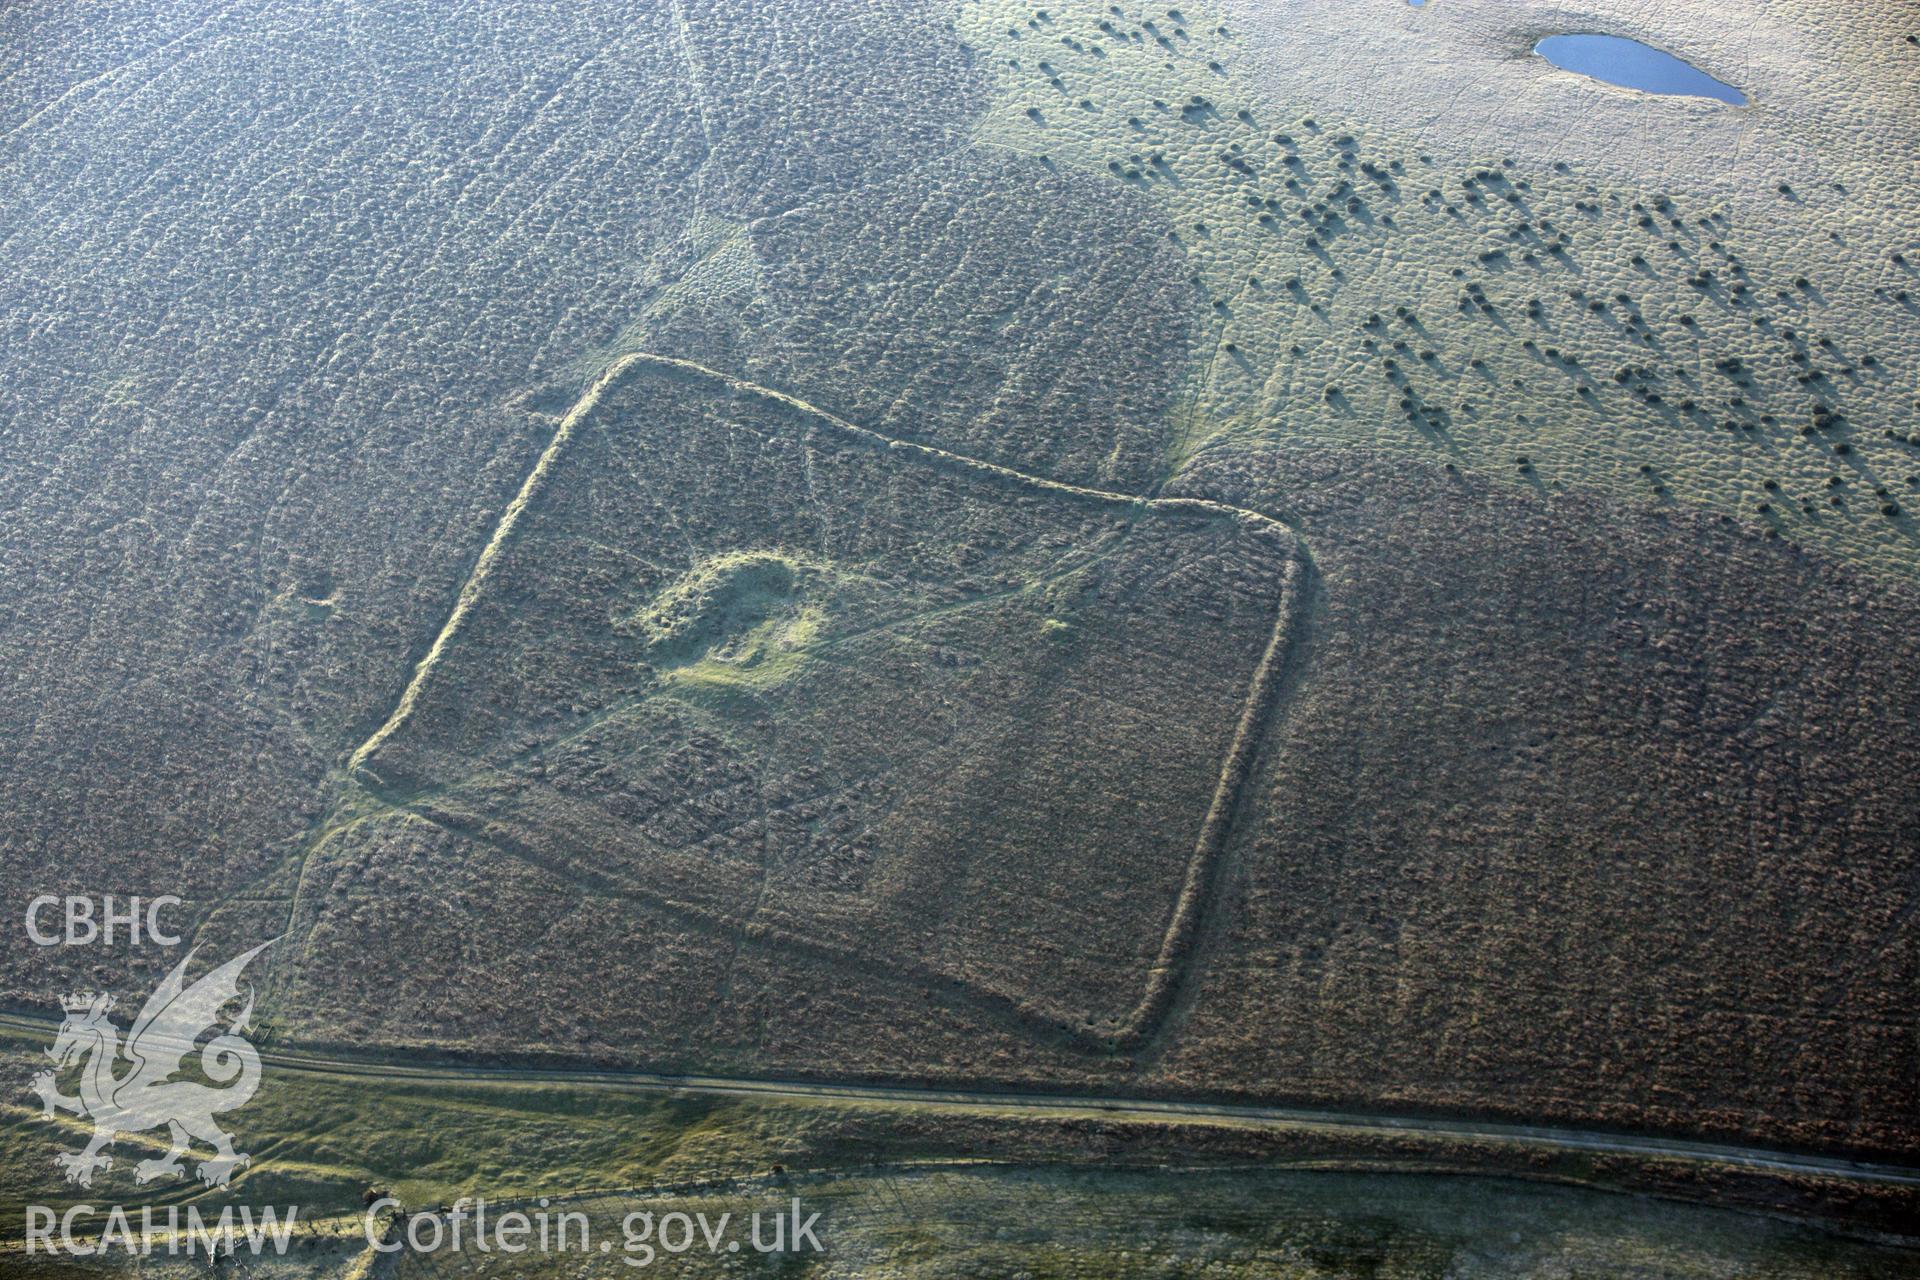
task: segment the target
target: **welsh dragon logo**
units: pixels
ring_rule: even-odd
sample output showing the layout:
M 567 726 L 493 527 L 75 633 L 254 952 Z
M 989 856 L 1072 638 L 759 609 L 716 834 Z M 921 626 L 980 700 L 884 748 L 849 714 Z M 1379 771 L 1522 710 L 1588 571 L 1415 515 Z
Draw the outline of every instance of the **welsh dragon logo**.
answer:
M 181 1162 L 195 1139 L 212 1147 L 215 1154 L 199 1161 L 197 1175 L 207 1186 L 224 1186 L 251 1158 L 233 1149 L 232 1138 L 213 1118 L 244 1106 L 259 1088 L 261 1069 L 258 1053 L 245 1038 L 254 1004 L 250 993 L 240 1013 L 221 1031 L 219 1013 L 239 995 L 239 977 L 249 962 L 270 944 L 265 942 L 187 986 L 184 975 L 194 953 L 190 951 L 145 1002 L 124 1043 L 109 1015 L 114 998 L 88 993 L 62 999 L 66 1015 L 48 1055 L 57 1064 L 31 1081 L 49 1119 L 64 1111 L 91 1119 L 95 1130 L 84 1150 L 54 1157 L 69 1183 L 90 1188 L 95 1171 L 112 1168 L 112 1157 L 103 1153 L 122 1135 L 164 1128 L 170 1133 L 170 1150 L 135 1166 L 136 1180 L 141 1184 L 184 1173 Z M 59 1075 L 81 1062 L 78 1098 L 60 1092 Z M 199 1047 L 198 1074 L 212 1083 L 172 1078 L 187 1069 L 187 1057 Z M 200 1047 L 200 1038 L 211 1030 L 219 1033 Z

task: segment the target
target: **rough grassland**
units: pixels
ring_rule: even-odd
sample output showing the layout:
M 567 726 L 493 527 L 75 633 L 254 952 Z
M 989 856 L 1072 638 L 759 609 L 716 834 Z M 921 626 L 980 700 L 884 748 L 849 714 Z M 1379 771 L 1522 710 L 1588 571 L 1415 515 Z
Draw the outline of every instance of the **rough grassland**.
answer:
M 1215 863 L 1244 807 L 1242 793 L 1290 654 L 1300 569 L 1285 527 L 1256 513 L 1189 498 L 1141 500 L 1031 477 L 924 446 L 898 444 L 791 399 L 684 362 L 630 355 L 568 414 L 515 500 L 393 714 L 351 758 L 355 780 L 393 808 L 398 827 L 355 813 L 354 860 L 387 861 L 365 831 L 392 831 L 397 854 L 420 818 L 575 881 L 581 895 L 633 895 L 818 965 L 892 964 L 904 977 L 1012 1017 L 1032 1034 L 1085 1036 L 1091 1048 L 1131 1047 L 1156 1032 L 1206 920 Z M 325 905 L 294 913 L 300 984 L 286 1011 L 313 1035 L 341 1002 L 338 965 L 374 942 Z M 671 800 L 671 779 L 693 767 L 709 779 L 693 804 Z M 1160 778 L 1156 793 L 1122 799 L 1129 776 Z M 475 1027 L 476 1043 L 510 1048 L 499 1027 Z M 340 876 L 325 840 L 311 874 Z M 328 901 L 303 875 L 302 902 Z M 522 968 L 545 971 L 536 946 Z
M 33 893 L 175 893 L 208 956 L 277 936 L 261 1029 L 275 1041 L 694 1068 L 1280 1098 L 1680 1132 L 1911 1160 L 1920 1148 L 1920 719 L 1915 191 L 1920 50 L 1907 7 L 1808 0 L 1541 3 L 1465 0 L 1137 5 L 857 0 L 537 3 L 84 0 L 0 6 L 0 874 L 12 921 Z M 1640 33 L 1750 91 L 1747 111 L 1623 94 L 1551 70 L 1525 51 L 1536 34 L 1577 22 Z M 0 1002 L 43 1009 L 83 986 L 138 1000 L 171 962 L 162 948 L 40 949 L 0 929 Z M 1269 713 L 1248 717 L 1284 597 L 1300 623 Z M 635 351 L 724 372 L 681 378 L 637 366 L 563 430 L 568 410 Z
M 1126 1274 L 1185 1274 L 1201 1264 L 1226 1275 L 1358 1276 L 1388 1274 L 1536 1275 L 1545 1272 L 1751 1277 L 1897 1275 L 1908 1259 L 1896 1250 L 1807 1225 L 1605 1191 L 1622 1173 L 1585 1157 L 1531 1163 L 1419 1137 L 1288 1140 L 1213 1124 L 1149 1125 L 1119 1117 L 942 1113 L 912 1106 L 698 1098 L 498 1080 L 451 1084 L 275 1072 L 274 1085 L 236 1121 L 238 1145 L 260 1156 L 224 1193 L 187 1185 L 162 1195 L 134 1186 L 129 1172 L 144 1143 L 129 1139 L 116 1166 L 85 1194 L 59 1183 L 48 1155 L 50 1139 L 75 1140 L 72 1125 L 52 1129 L 26 1108 L 0 1108 L 0 1222 L 19 1223 L 19 1204 L 189 1204 L 216 1218 L 222 1206 L 300 1203 L 302 1224 L 286 1259 L 255 1264 L 255 1275 L 339 1277 L 366 1255 L 360 1207 L 369 1188 L 392 1193 L 412 1210 L 439 1214 L 462 1195 L 485 1195 L 496 1212 L 541 1201 L 590 1214 L 597 1234 L 635 1212 L 763 1210 L 797 1195 L 824 1220 L 824 1274 Z M 524 1273 L 498 1252 L 489 1259 L 458 1253 L 407 1260 L 401 1275 L 459 1275 L 508 1266 L 508 1274 L 553 1274 L 555 1258 L 528 1259 Z M 1464 1160 L 1550 1179 L 1552 1186 L 1452 1174 Z M 205 1275 L 204 1262 L 144 1263 L 141 1275 Z M 25 1071 L 32 1046 L 7 1040 L 0 1069 Z M 1723 1177 L 1713 1183 L 1726 1203 L 1742 1203 L 1755 1191 Z M 0 1230 L 0 1270 L 13 1275 L 17 1233 Z M 63 1274 L 38 1258 L 23 1274 Z M 1369 1172 L 1328 1172 L 1330 1159 Z M 1824 1194 L 1858 1196 L 1858 1189 L 1833 1185 Z M 79 1274 L 124 1274 L 109 1265 Z
M 937 1278 L 1018 1275 L 1040 1280 L 1133 1280 L 1192 1275 L 1294 1280 L 1452 1276 L 1634 1275 L 1706 1280 L 1856 1280 L 1898 1273 L 1905 1259 L 1896 1251 L 1829 1240 L 1788 1227 L 1715 1218 L 1696 1209 L 1645 1203 L 1593 1204 L 1562 1190 L 1461 1178 L 1294 1174 L 1252 1171 L 1225 1173 L 1082 1171 L 962 1166 L 943 1170 L 884 1170 L 829 1179 L 796 1177 L 673 1196 L 630 1194 L 584 1199 L 595 1239 L 622 1240 L 621 1225 L 631 1213 L 730 1212 L 743 1218 L 797 1194 L 813 1214 L 826 1252 L 799 1268 L 807 1276 Z M 699 1250 L 669 1259 L 680 1273 L 699 1276 L 782 1274 L 765 1259 L 711 1258 Z M 474 1256 L 408 1257 L 397 1273 L 405 1280 L 468 1274 Z M 621 1261 L 581 1258 L 581 1275 L 632 1274 Z M 524 1278 L 544 1274 L 538 1265 L 507 1266 L 488 1273 Z

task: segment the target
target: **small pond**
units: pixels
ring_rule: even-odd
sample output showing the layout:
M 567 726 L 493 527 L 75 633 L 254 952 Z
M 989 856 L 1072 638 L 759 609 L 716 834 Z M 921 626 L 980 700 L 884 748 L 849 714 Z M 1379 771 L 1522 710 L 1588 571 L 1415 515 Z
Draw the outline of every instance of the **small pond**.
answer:
M 1535 45 L 1535 51 L 1558 67 L 1627 88 L 1658 94 L 1704 97 L 1735 105 L 1746 105 L 1748 100 L 1740 91 L 1712 77 L 1675 56 L 1632 39 L 1605 34 L 1568 34 L 1548 37 Z

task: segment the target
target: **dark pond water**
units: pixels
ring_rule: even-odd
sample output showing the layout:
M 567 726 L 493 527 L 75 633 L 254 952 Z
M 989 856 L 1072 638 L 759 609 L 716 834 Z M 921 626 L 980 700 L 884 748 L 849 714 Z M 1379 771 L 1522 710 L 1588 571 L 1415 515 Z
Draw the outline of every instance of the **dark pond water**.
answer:
M 1704 97 L 1735 105 L 1745 105 L 1748 99 L 1739 91 L 1672 55 L 1629 38 L 1599 34 L 1566 34 L 1542 39 L 1534 50 L 1556 66 L 1616 85 L 1652 93 Z

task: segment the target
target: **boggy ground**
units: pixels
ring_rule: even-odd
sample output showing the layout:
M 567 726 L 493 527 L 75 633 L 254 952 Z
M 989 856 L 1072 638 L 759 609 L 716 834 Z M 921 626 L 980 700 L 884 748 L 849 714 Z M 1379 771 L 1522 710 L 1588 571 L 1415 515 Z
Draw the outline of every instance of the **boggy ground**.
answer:
M 1920 550 L 1909 508 L 1920 494 L 1920 359 L 1916 355 L 1920 135 L 1907 104 L 1920 84 L 1920 49 L 1892 10 L 1841 4 L 1672 5 L 1360 4 L 1030 5 L 995 1 L 967 5 L 961 27 L 998 86 L 975 135 L 1059 171 L 1097 174 L 1165 217 L 1196 292 L 1191 373 L 1176 412 L 1175 461 L 1226 435 L 1302 445 L 1363 445 L 1415 461 L 1447 461 L 1516 483 L 1724 511 L 1911 584 Z M 1624 91 L 1557 69 L 1530 52 L 1542 34 L 1615 30 L 1673 50 L 1750 92 L 1750 108 Z
M 1915 1150 L 1915 656 L 1911 112 L 1915 50 L 1881 9 L 1755 7 L 1753 76 L 1716 52 L 1696 4 L 1678 28 L 1608 7 L 1539 18 L 1623 21 L 1754 93 L 1750 113 L 1621 98 L 1521 56 L 1530 5 L 1278 6 L 1272 14 L 995 4 L 458 6 L 16 5 L 0 13 L 0 333 L 9 356 L 0 488 L 2 867 L 12 893 L 181 893 L 208 954 L 283 934 L 259 1012 L 273 1037 L 694 1067 L 1303 1097 L 1714 1133 L 1911 1158 Z M 1277 602 L 1279 557 L 1230 520 L 1214 532 L 834 448 L 768 426 L 766 397 L 703 397 L 567 452 L 448 649 L 417 676 L 566 410 L 626 352 L 682 357 L 855 425 L 1110 494 L 1210 496 L 1287 522 L 1305 559 L 1301 644 L 1258 734 L 1205 928 L 1151 1036 L 1116 1035 L 1153 982 Z M 0 998 L 40 1008 L 83 985 L 142 995 L 171 962 L 160 950 L 39 950 L 0 930 Z M 1035 584 L 1062 565 L 1094 590 L 1078 629 Z

